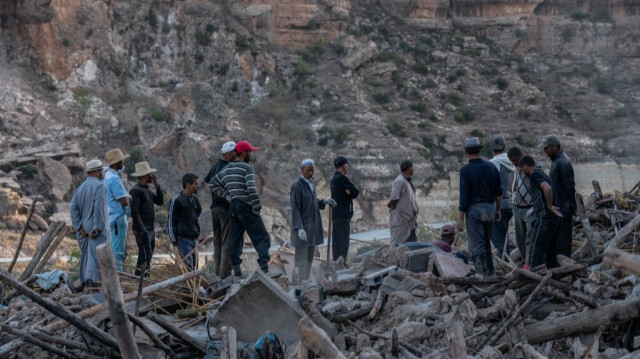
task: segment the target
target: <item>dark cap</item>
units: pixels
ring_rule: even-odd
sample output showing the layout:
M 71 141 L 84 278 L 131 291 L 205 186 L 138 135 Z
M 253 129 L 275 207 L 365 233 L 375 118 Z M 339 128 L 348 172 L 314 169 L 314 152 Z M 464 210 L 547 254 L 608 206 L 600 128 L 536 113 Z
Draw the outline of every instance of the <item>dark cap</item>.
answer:
M 478 138 L 479 137 L 473 137 L 469 138 L 466 138 L 464 146 L 465 149 L 479 148 L 483 147 Z
M 334 162 L 334 167 L 337 169 L 348 163 L 348 161 L 345 157 L 341 156 L 339 156 L 335 158 L 333 164 Z
M 454 226 L 450 224 L 447 224 L 443 226 L 441 230 L 442 235 L 450 235 L 455 234 L 455 230 Z
M 493 134 L 491 138 L 491 147 L 492 151 L 503 151 L 505 148 L 505 142 L 504 137 L 500 134 Z
M 560 145 L 560 142 L 557 136 L 552 134 L 549 134 L 544 137 L 538 147 L 543 148 L 552 145 Z

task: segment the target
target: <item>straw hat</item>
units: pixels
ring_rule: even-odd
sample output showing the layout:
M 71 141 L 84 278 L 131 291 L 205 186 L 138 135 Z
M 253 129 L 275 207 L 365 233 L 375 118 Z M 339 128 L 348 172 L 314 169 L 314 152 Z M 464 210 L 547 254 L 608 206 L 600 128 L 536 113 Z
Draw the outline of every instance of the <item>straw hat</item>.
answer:
M 134 177 L 142 177 L 148 174 L 153 173 L 157 171 L 157 169 L 150 168 L 150 165 L 146 162 L 140 162 L 135 164 L 135 172 L 131 174 Z
M 103 166 L 102 162 L 98 159 L 93 159 L 89 161 L 88 161 L 85 166 L 86 170 L 87 173 L 92 172 L 98 170 L 102 170 Z
M 124 155 L 120 149 L 116 148 L 108 151 L 105 156 L 105 162 L 106 160 L 108 166 L 110 166 L 121 161 L 123 161 L 128 158 L 129 158 L 129 155 Z

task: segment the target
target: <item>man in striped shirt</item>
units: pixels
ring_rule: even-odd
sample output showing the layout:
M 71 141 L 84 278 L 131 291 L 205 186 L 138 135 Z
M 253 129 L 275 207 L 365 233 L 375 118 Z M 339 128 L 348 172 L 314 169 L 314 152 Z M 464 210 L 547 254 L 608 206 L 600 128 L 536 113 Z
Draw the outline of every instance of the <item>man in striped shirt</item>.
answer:
M 235 276 L 241 276 L 242 274 L 240 266 L 242 262 L 241 258 L 244 233 L 247 232 L 258 255 L 258 263 L 263 272 L 268 273 L 270 238 L 260 214 L 262 206 L 259 195 L 256 189 L 254 171 L 250 164 L 251 152 L 258 151 L 258 147 L 253 147 L 248 141 L 239 141 L 235 147 L 236 157 L 235 161 L 231 162 L 213 178 L 209 185 L 212 191 L 219 196 L 227 199 L 230 203 L 229 213 L 230 219 L 230 259 Z

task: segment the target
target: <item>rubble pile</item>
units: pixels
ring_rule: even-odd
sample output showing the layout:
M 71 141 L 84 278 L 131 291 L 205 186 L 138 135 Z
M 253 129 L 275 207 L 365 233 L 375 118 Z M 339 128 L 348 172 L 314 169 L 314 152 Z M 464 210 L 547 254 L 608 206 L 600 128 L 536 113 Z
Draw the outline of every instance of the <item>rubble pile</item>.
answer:
M 149 277 L 140 285 L 139 278 L 127 273 L 117 273 L 124 295 L 112 295 L 103 279 L 103 293 L 80 293 L 71 285 L 63 283 L 45 292 L 32 278 L 42 270 L 40 264 L 59 233 L 50 233 L 35 264 L 18 278 L 0 269 L 4 307 L 0 311 L 0 357 L 15 358 L 30 356 L 84 358 L 94 357 L 317 358 L 633 358 L 640 357 L 640 257 L 635 255 L 640 198 L 635 192 L 604 195 L 594 181 L 594 193 L 585 199 L 579 198 L 574 230 L 574 251 L 571 258 L 559 256 L 561 267 L 548 270 L 543 266 L 522 270 L 517 251 L 502 259 L 496 258 L 496 277 L 479 277 L 463 260 L 426 243 L 391 248 L 383 244 L 346 264 L 342 260 L 330 264 L 318 257 L 311 281 L 300 283 L 292 275 L 273 279 L 257 270 L 246 278 L 229 277 L 223 280 L 203 269 L 187 273 L 182 265 L 169 264 L 153 266 Z M 273 269 L 286 268 L 292 258 L 290 249 L 284 248 L 272 257 Z M 121 332 L 137 328 L 131 335 L 133 346 L 127 346 Z M 112 310 L 120 300 L 123 311 Z

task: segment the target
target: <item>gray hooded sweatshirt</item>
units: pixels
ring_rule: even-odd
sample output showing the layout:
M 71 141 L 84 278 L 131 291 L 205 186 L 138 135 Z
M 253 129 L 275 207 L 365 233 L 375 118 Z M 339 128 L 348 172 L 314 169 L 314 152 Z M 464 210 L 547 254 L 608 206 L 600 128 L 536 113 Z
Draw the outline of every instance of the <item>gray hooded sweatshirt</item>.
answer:
M 495 156 L 490 160 L 496 167 L 499 171 L 500 175 L 501 185 L 503 189 L 501 209 L 512 209 L 512 198 L 511 185 L 513 181 L 513 176 L 515 167 L 508 158 L 506 153 L 502 153 Z

